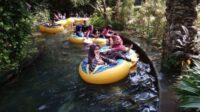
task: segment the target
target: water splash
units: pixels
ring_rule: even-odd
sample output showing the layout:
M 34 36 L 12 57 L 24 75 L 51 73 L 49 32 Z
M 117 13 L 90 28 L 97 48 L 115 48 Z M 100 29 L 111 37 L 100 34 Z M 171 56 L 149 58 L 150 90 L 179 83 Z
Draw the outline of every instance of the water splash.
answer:
M 144 62 L 139 61 L 137 64 L 137 68 L 136 72 L 129 75 L 129 79 L 130 79 L 132 85 L 138 87 L 135 91 L 134 90 L 135 94 L 133 94 L 132 99 L 138 106 L 138 112 L 157 112 L 158 108 L 158 103 L 159 101 L 158 96 L 158 92 L 154 84 L 155 80 L 155 76 L 154 78 L 151 74 L 150 75 L 151 69 L 149 64 L 142 63 Z

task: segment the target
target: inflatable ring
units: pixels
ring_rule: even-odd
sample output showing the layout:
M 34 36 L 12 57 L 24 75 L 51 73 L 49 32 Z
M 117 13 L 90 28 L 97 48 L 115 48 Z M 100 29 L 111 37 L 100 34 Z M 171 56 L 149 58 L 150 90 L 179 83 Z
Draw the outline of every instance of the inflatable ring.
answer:
M 74 18 L 74 23 L 77 24 L 84 24 L 84 21 L 88 21 L 90 19 L 88 18 Z
M 39 25 L 39 30 L 40 32 L 49 33 L 56 33 L 64 31 L 64 27 L 59 25 L 52 26 L 48 27 L 50 26 L 46 26 L 43 24 L 41 25 Z
M 85 42 L 84 43 L 84 38 L 83 37 L 79 37 L 73 36 L 69 38 L 68 41 L 75 44 L 84 44 Z M 91 42 L 102 45 L 106 45 L 107 41 L 107 39 L 99 38 L 89 38 L 93 41 Z
M 71 37 L 67 40 L 70 42 L 76 44 L 84 44 L 84 38 L 80 37 L 76 37 L 74 36 L 72 37 Z
M 55 22 L 55 24 L 65 26 L 67 21 L 66 19 L 62 20 L 59 20 Z
M 107 43 L 107 39 L 101 38 L 92 38 L 93 43 L 99 44 L 102 45 L 106 45 Z
M 135 62 L 136 63 L 133 63 L 120 59 L 117 60 L 117 64 L 100 65 L 95 68 L 94 71 L 90 72 L 89 71 L 89 65 L 87 59 L 84 59 L 80 64 L 79 69 L 79 73 L 81 77 L 85 82 L 93 84 L 108 84 L 116 82 L 121 80 L 125 78 L 128 74 L 130 69 L 133 70 L 133 69 L 136 70 L 136 64 L 138 60 L 138 55 L 134 52 L 136 51 L 130 50 L 126 55 L 131 58 L 131 60 Z
M 66 25 L 65 23 L 66 27 L 68 25 L 72 25 L 73 24 L 75 20 L 72 18 L 68 18 L 66 21 Z
M 64 26 L 71 25 L 74 23 L 74 19 L 72 18 L 67 18 L 69 19 L 60 20 L 55 22 L 56 24 Z

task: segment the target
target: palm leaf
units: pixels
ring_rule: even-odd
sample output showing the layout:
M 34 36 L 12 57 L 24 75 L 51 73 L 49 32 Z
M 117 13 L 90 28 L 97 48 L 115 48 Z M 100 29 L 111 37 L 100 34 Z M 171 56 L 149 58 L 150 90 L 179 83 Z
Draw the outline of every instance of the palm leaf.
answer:
M 189 80 L 191 79 L 186 79 L 182 81 L 181 80 L 180 85 L 178 89 L 191 94 L 200 94 L 200 88 L 196 87 L 198 86 L 194 84 L 195 83 Z
M 184 97 L 180 106 L 180 107 L 189 108 L 200 108 L 200 96 L 187 96 L 185 97 Z
M 180 95 L 180 102 L 181 100 L 180 107 L 182 107 L 188 109 L 200 109 L 200 61 L 194 61 L 195 67 L 192 69 L 187 70 L 187 72 L 185 72 L 185 76 L 187 77 L 183 77 L 179 84 L 178 85 L 176 89 L 178 94 Z

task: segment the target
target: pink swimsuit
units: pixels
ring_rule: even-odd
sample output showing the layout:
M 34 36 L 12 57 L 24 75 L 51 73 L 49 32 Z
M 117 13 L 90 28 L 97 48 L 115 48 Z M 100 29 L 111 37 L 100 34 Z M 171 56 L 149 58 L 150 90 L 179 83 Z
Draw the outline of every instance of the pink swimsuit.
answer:
M 112 51 L 125 51 L 126 49 L 126 48 L 123 44 L 119 44 L 117 45 L 113 45 L 112 47 Z

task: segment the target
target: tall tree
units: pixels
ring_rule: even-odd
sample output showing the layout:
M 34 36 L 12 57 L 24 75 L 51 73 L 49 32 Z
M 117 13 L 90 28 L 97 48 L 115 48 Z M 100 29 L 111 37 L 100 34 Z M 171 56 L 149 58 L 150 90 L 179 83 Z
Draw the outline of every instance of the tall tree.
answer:
M 197 13 L 195 9 L 197 4 L 197 0 L 167 0 L 166 5 L 166 17 L 167 21 L 166 28 L 165 37 L 163 40 L 163 48 L 162 63 L 162 67 L 166 69 L 167 68 L 170 70 L 176 70 L 181 71 L 181 67 L 184 62 L 188 64 L 190 64 L 190 60 L 194 58 L 198 58 L 199 53 L 198 49 L 195 48 L 195 44 L 194 40 L 197 34 L 197 31 L 194 25 L 194 22 L 197 17 Z

